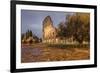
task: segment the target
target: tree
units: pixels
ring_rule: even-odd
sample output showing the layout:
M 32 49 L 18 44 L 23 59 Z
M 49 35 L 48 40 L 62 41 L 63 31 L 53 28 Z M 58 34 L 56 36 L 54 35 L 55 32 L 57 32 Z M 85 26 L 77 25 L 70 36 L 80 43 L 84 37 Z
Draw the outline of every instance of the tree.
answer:
M 28 30 L 25 35 L 26 35 L 26 39 L 30 38 L 29 37 L 29 30 Z
M 25 33 L 22 33 L 21 38 L 23 40 L 25 35 L 23 34 Z
M 31 29 L 29 32 L 29 36 L 33 37 L 31 36 L 33 36 Z
M 63 22 L 61 22 L 58 26 L 58 32 L 57 36 L 61 38 L 62 39 L 66 37 L 66 32 L 67 34 L 66 29 L 66 27 L 65 27 Z
M 89 27 L 90 21 L 90 15 L 87 13 L 76 13 L 68 17 L 67 18 L 66 22 L 67 21 L 66 25 L 67 27 L 67 33 L 68 31 L 67 36 L 71 37 L 72 36 L 73 36 L 75 40 L 79 42 L 80 44 L 85 40 L 89 40 L 89 32 L 90 34 L 89 30 L 90 26 Z
M 35 43 L 39 43 L 39 38 L 35 35 L 33 35 L 33 39 L 36 41 L 34 41 Z
M 33 30 L 27 30 L 26 33 L 25 33 L 21 35 L 21 40 L 22 38 L 23 43 L 28 43 L 32 44 L 33 42 L 38 43 L 39 42 L 39 38 L 31 31 Z

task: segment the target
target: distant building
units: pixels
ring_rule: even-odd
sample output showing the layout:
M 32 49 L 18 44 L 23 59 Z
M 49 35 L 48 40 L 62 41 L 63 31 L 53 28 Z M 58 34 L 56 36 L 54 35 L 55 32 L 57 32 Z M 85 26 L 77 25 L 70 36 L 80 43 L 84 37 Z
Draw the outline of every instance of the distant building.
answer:
M 56 41 L 55 40 L 57 35 L 57 31 L 55 27 L 54 28 L 53 23 L 50 16 L 48 16 L 44 19 L 43 24 L 43 36 L 42 40 L 44 43 L 48 43 Z

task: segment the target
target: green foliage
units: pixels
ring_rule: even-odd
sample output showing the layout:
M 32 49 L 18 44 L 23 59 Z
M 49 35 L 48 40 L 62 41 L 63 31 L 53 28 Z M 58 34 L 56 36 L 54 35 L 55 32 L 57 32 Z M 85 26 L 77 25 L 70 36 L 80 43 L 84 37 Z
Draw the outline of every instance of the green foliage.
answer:
M 67 27 L 67 32 L 70 32 L 70 35 L 73 35 L 76 41 L 79 41 L 77 42 L 82 43 L 85 38 L 85 37 L 89 36 L 89 14 L 81 13 L 77 13 L 69 17 Z M 89 39 L 88 37 L 87 39 Z
M 28 30 L 27 32 L 21 35 L 21 39 L 24 41 L 22 43 L 26 44 L 27 43 L 31 44 L 34 43 L 38 43 L 39 42 L 39 38 L 34 34 L 33 33 L 31 30 Z
M 23 40 L 25 35 L 23 33 L 21 36 L 22 41 Z
M 58 29 L 58 36 L 64 38 L 72 37 L 73 35 L 74 39 L 74 40 L 78 41 L 80 44 L 84 41 L 88 41 L 88 43 L 90 39 L 89 35 L 90 37 L 90 14 L 88 13 L 75 13 L 71 15 L 67 15 L 66 18 L 65 24 L 64 22 L 59 24 Z
M 58 26 L 58 32 L 57 36 L 61 38 L 65 38 L 67 33 L 66 30 L 66 26 L 65 28 L 64 23 L 60 23 Z
M 78 44 L 77 45 L 75 44 L 49 44 L 46 46 L 53 48 L 58 48 L 65 49 L 78 48 L 90 48 L 89 45 L 90 44 L 80 44 L 82 45 Z

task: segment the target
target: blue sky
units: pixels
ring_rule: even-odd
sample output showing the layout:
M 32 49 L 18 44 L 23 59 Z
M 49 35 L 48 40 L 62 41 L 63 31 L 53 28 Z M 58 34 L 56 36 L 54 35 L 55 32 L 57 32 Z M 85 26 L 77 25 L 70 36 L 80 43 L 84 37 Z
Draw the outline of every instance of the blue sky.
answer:
M 60 12 L 48 11 L 43 11 L 29 10 L 21 10 L 21 33 L 25 33 L 29 28 L 30 31 L 31 29 L 33 33 L 39 37 L 42 37 L 42 26 L 43 24 L 42 23 L 44 19 L 46 16 L 50 16 L 53 22 L 53 24 L 56 28 L 57 26 L 60 22 L 65 21 L 66 15 L 71 14 L 71 13 L 64 12 Z

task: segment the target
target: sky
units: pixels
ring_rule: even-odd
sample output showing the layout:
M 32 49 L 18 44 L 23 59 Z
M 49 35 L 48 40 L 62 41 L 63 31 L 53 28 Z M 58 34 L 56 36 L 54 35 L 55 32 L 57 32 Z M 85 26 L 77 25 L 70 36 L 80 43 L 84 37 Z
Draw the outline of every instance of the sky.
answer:
M 65 12 L 61 12 L 47 11 L 43 11 L 29 10 L 21 10 L 21 33 L 25 33 L 29 28 L 30 31 L 31 29 L 33 33 L 40 38 L 42 37 L 42 30 L 43 20 L 44 20 L 46 16 L 50 16 L 53 22 L 53 24 L 56 28 L 57 27 L 59 23 L 64 21 L 65 22 L 66 15 L 70 14 L 72 13 Z

